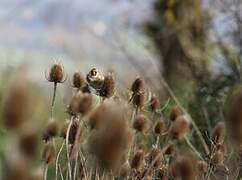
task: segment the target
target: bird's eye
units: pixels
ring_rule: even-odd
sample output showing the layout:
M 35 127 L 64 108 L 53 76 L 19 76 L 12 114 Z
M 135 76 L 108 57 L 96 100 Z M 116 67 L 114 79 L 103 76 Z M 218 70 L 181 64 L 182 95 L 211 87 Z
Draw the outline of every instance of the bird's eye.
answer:
M 97 71 L 94 67 L 90 72 L 91 76 L 96 76 L 97 75 Z

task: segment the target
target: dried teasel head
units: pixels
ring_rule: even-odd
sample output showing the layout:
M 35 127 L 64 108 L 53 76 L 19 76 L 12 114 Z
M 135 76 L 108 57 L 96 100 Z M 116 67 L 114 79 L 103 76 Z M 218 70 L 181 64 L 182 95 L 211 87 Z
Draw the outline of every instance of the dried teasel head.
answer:
M 90 94 L 83 94 L 83 95 L 80 102 L 79 107 L 79 112 L 83 115 L 85 115 L 91 110 L 92 106 L 92 95 Z
M 160 119 L 162 120 L 157 121 L 154 127 L 154 133 L 159 136 L 160 135 L 161 135 L 165 132 L 166 128 L 166 126 L 164 120 Z
M 166 155 L 173 156 L 174 157 L 177 153 L 176 145 L 172 142 L 168 142 L 162 150 L 163 154 Z
M 100 96 L 107 98 L 109 98 L 113 96 L 115 88 L 115 83 L 113 75 L 110 72 L 108 75 L 104 77 L 103 85 L 100 90 Z
M 65 80 L 64 73 L 64 69 L 62 65 L 60 64 L 53 64 L 49 72 L 49 75 L 47 79 L 50 82 L 59 83 L 63 83 Z
M 55 120 L 51 118 L 48 122 L 47 126 L 42 135 L 42 140 L 44 140 L 46 142 L 55 137 L 56 135 L 57 137 L 58 131 L 58 125 L 56 121 Z
M 142 115 L 140 115 L 137 117 L 136 118 L 133 123 L 133 128 L 138 132 L 144 132 L 148 130 L 149 126 L 148 120 L 146 116 Z
M 102 104 L 96 109 L 95 110 L 90 116 L 89 118 L 89 122 L 91 127 L 91 129 L 98 129 L 104 124 L 106 123 L 104 122 L 106 119 L 107 108 L 108 108 L 106 104 L 104 103 Z
M 81 101 L 81 97 L 80 93 L 78 93 L 74 95 L 71 100 L 70 103 L 67 108 L 67 113 L 71 115 L 72 116 L 76 116 L 79 112 L 79 108 Z
M 131 87 L 131 91 L 136 94 L 137 93 L 145 92 L 144 91 L 144 83 L 143 79 L 142 79 L 139 77 L 137 77 L 133 83 Z
M 150 153 L 148 157 L 149 159 L 149 164 L 155 168 L 158 168 L 161 164 L 161 151 L 157 148 L 153 148 Z
M 177 117 L 183 114 L 179 107 L 175 105 L 171 107 L 170 115 L 170 119 L 171 121 L 175 121 Z
M 19 148 L 22 153 L 27 157 L 33 157 L 37 149 L 38 143 L 38 133 L 36 131 L 32 130 L 28 130 L 24 132 L 22 132 L 24 133 L 20 135 L 19 142 Z
M 152 96 L 150 100 L 150 108 L 151 112 L 156 112 L 156 111 L 159 107 L 159 101 L 157 97 L 156 96 Z
M 132 159 L 131 164 L 131 168 L 133 169 L 140 170 L 142 167 L 143 169 L 144 163 L 145 154 L 143 150 L 138 150 L 135 154 L 133 158 Z
M 133 137 L 133 133 L 128 125 L 126 113 L 127 113 L 127 108 L 120 104 L 118 104 L 114 101 L 111 100 L 104 103 L 107 105 L 107 111 L 104 117 L 105 119 L 102 124 L 99 128 L 92 132 L 88 140 L 89 147 L 90 151 L 94 154 L 100 164 L 104 167 L 108 169 L 115 169 L 119 168 L 124 162 L 127 155 L 128 150 L 130 149 Z
M 3 117 L 4 125 L 9 129 L 14 129 L 18 128 L 23 125 L 26 121 L 30 119 L 31 113 L 32 111 L 30 103 L 31 99 L 30 93 L 28 89 L 29 89 L 25 81 L 21 83 L 17 81 L 11 85 L 11 86 L 7 97 L 3 105 Z
M 179 172 L 181 179 L 189 180 L 193 180 L 196 179 L 196 165 L 195 167 L 196 162 L 192 157 L 188 156 L 181 156 L 183 157 L 179 157 L 178 164 L 179 162 Z
M 219 165 L 223 163 L 224 161 L 224 152 L 221 150 L 216 150 L 212 155 L 211 160 L 212 164 L 217 165 Z
M 223 144 L 225 137 L 225 126 L 224 122 L 220 122 L 218 123 L 217 123 L 213 130 L 212 137 L 213 142 L 217 145 L 219 145 Z
M 140 93 L 133 94 L 132 102 L 133 104 L 136 108 L 141 108 L 139 109 L 143 108 L 145 101 L 145 93 L 143 92 L 138 92 Z
M 85 81 L 81 73 L 79 72 L 75 72 L 72 79 L 72 84 L 74 88 L 81 89 L 84 85 Z
M 179 139 L 183 138 L 189 129 L 189 122 L 185 116 L 180 116 L 178 117 L 177 117 L 175 121 L 172 123 L 171 127 L 170 132 L 173 136 L 174 138 Z
M 47 164 L 48 164 L 54 161 L 56 153 L 55 150 L 54 146 L 52 142 L 47 142 L 49 143 L 45 144 L 45 146 L 43 150 L 42 159 L 46 165 Z

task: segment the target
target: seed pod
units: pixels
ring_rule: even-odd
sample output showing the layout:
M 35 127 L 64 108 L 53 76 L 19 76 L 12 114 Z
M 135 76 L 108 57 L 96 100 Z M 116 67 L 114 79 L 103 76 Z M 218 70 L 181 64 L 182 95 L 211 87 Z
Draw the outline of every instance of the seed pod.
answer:
M 174 105 L 175 106 L 172 106 L 170 114 L 170 119 L 171 121 L 175 121 L 178 116 L 182 115 L 182 112 L 178 106 Z
M 53 119 L 50 119 L 48 122 L 47 126 L 45 130 L 42 135 L 42 140 L 44 140 L 46 142 L 50 140 L 52 138 L 56 136 L 57 136 L 58 132 L 58 126 L 57 122 Z
M 50 142 L 46 144 L 44 150 L 43 149 L 42 160 L 47 164 L 48 164 L 54 161 L 55 157 L 55 149 L 52 143 L 51 144 Z
M 171 142 L 168 142 L 166 146 L 162 149 L 163 154 L 166 155 L 175 156 L 177 151 L 176 148 L 175 144 Z
M 24 83 L 22 84 L 17 83 L 19 82 L 15 82 L 10 88 L 8 96 L 4 103 L 3 108 L 3 118 L 5 126 L 10 129 L 14 129 L 18 128 L 22 125 L 28 120 L 30 119 L 31 112 L 30 103 L 30 91 L 29 93 L 28 88 Z
M 153 148 L 150 153 L 149 156 L 149 164 L 153 166 L 154 168 L 158 168 L 160 166 L 161 162 L 160 158 L 161 156 L 161 151 L 159 149 L 155 148 Z
M 36 132 L 32 130 L 31 131 L 27 131 L 23 133 L 20 137 L 19 142 L 19 147 L 21 152 L 27 157 L 32 157 L 34 154 L 37 148 L 38 144 L 38 136 Z
M 115 82 L 112 74 L 107 74 L 109 75 L 105 76 L 104 80 L 103 85 L 100 91 L 100 96 L 107 98 L 111 98 L 109 97 L 113 96 L 115 88 Z
M 150 108 L 151 112 L 156 112 L 156 110 L 157 110 L 159 106 L 159 102 L 157 98 L 158 97 L 152 96 L 151 100 L 150 101 Z
M 144 165 L 144 157 L 145 155 L 143 151 L 142 150 L 138 150 L 140 151 L 137 151 L 133 158 L 131 162 L 131 168 L 134 169 L 138 170 L 142 168 Z
M 64 74 L 63 74 L 64 72 L 63 67 L 59 64 L 54 64 L 51 68 L 49 74 L 49 79 L 48 77 L 49 82 L 59 83 L 63 82 Z
M 74 88 L 81 89 L 83 87 L 84 83 L 85 82 L 83 77 L 80 72 L 75 72 L 73 76 L 72 83 Z
M 165 122 L 163 120 L 159 120 L 156 124 L 154 128 L 154 131 L 156 135 L 162 135 L 164 132 L 166 128 Z
M 92 96 L 89 94 L 84 94 L 82 98 L 81 99 L 79 106 L 79 111 L 82 115 L 86 115 L 91 109 L 92 105 Z
M 195 160 L 190 157 L 184 156 L 179 159 L 179 171 L 181 178 L 181 179 L 188 180 L 193 180 L 197 178 L 195 178 L 196 176 L 196 171 L 195 167 L 196 168 L 195 164 L 196 164 Z
M 213 131 L 212 138 L 213 142 L 217 145 L 219 144 L 223 144 L 225 137 L 225 126 L 224 122 L 218 122 Z
M 72 116 L 76 116 L 79 112 L 79 108 L 81 101 L 81 97 L 79 93 L 77 94 L 76 94 L 73 96 L 69 105 L 67 108 L 67 113 L 71 115 Z
M 133 95 L 132 101 L 134 106 L 141 109 L 144 105 L 145 100 L 145 96 L 144 92 L 139 92 L 141 93 L 137 93 Z
M 90 122 L 91 129 L 98 129 L 106 122 L 104 122 L 106 118 L 107 108 L 105 104 L 100 105 L 94 112 L 93 112 L 89 118 L 89 122 Z
M 173 136 L 178 139 L 179 139 L 183 138 L 189 129 L 189 123 L 187 119 L 183 116 L 178 116 L 180 117 L 177 117 L 175 121 L 172 123 L 171 127 L 171 131 L 170 131 Z
M 133 83 L 131 87 L 131 91 L 136 94 L 137 93 L 145 92 L 144 91 L 144 81 L 140 78 L 139 77 L 137 78 L 136 79 Z
M 139 132 L 146 132 L 144 131 L 148 130 L 149 126 L 147 118 L 143 115 L 139 115 L 134 121 L 133 126 L 134 129 Z
M 216 150 L 213 154 L 211 158 L 211 160 L 214 165 L 218 165 L 223 163 L 224 159 L 224 153 L 220 150 Z

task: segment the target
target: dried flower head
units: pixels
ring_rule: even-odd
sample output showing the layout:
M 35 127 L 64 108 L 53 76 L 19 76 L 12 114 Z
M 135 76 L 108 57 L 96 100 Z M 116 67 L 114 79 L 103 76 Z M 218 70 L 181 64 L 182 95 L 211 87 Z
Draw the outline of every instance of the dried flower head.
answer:
M 145 155 L 144 151 L 140 150 L 138 150 L 135 154 L 133 158 L 132 159 L 131 164 L 131 168 L 133 169 L 140 170 L 144 165 L 144 159 Z
M 42 156 L 42 160 L 47 164 L 48 164 L 54 161 L 55 157 L 55 149 L 53 144 L 51 143 L 53 142 L 49 142 L 45 145 Z
M 145 100 L 145 96 L 144 92 L 138 92 L 140 93 L 133 94 L 132 102 L 134 106 L 138 108 L 142 108 L 144 105 Z
M 175 156 L 177 153 L 176 145 L 172 142 L 168 142 L 166 146 L 162 149 L 163 154 L 166 155 Z
M 104 122 L 106 119 L 107 108 L 108 108 L 106 104 L 104 103 L 101 105 L 90 115 L 89 120 L 91 128 L 92 129 L 97 129 L 101 127 L 101 125 L 105 124 L 105 122 Z
M 157 148 L 153 148 L 150 153 L 148 159 L 149 157 L 149 164 L 155 168 L 158 168 L 161 164 L 161 158 L 160 160 L 161 156 L 161 151 Z
M 165 132 L 166 128 L 165 122 L 161 119 L 162 120 L 158 120 L 160 121 L 156 122 L 154 129 L 154 133 L 157 135 L 161 135 Z
M 214 128 L 213 130 L 212 137 L 213 142 L 217 145 L 219 144 L 223 144 L 225 137 L 225 126 L 224 122 L 219 122 Z
M 183 156 L 179 158 L 179 174 L 180 172 L 181 179 L 188 180 L 192 180 L 196 179 L 196 165 L 195 167 L 196 161 L 191 157 L 187 156 Z
M 62 65 L 58 64 L 54 64 L 54 66 L 53 64 L 49 72 L 49 77 L 46 79 L 50 82 L 59 83 L 63 83 L 65 81 L 64 78 L 64 69 Z
M 220 150 L 216 150 L 212 155 L 211 160 L 214 165 L 218 165 L 223 163 L 224 159 L 224 153 Z
M 150 100 L 150 108 L 151 112 L 156 112 L 156 111 L 159 107 L 159 101 L 156 96 L 152 96 Z
M 171 121 L 175 121 L 177 117 L 183 114 L 179 107 L 175 105 L 173 106 L 172 106 L 170 114 L 170 119 Z
M 25 122 L 30 119 L 31 112 L 30 103 L 30 93 L 26 84 L 24 83 L 20 83 L 16 81 L 11 87 L 10 87 L 8 96 L 4 103 L 3 108 L 3 117 L 4 123 L 7 128 L 12 129 L 19 128 Z
M 76 116 L 79 112 L 79 108 L 81 101 L 81 97 L 80 93 L 78 93 L 73 96 L 69 105 L 67 108 L 67 113 L 71 115 L 72 116 Z
M 186 116 L 179 116 L 179 118 L 178 116 L 174 122 L 173 122 L 171 126 L 171 130 L 170 131 L 173 136 L 174 137 L 178 139 L 179 139 L 183 138 L 189 129 L 189 121 L 184 117 Z
M 58 132 L 58 126 L 57 122 L 53 119 L 50 119 L 48 122 L 47 126 L 45 130 L 42 135 L 42 139 L 46 142 L 50 140 L 52 138 L 56 136 L 57 136 Z
M 73 76 L 72 83 L 73 87 L 79 89 L 81 89 L 83 86 L 85 82 L 85 81 L 81 73 L 79 72 L 75 72 Z
M 90 94 L 83 94 L 83 95 L 80 102 L 79 107 L 79 111 L 82 115 L 86 115 L 91 109 L 92 105 L 92 95 Z
M 141 78 L 137 77 L 133 83 L 131 87 L 131 91 L 136 94 L 137 93 L 145 92 L 144 91 L 144 82 Z
M 144 131 L 148 130 L 149 126 L 148 120 L 147 120 L 146 116 L 142 115 L 140 115 L 134 120 L 133 127 L 137 132 L 146 132 Z
M 113 96 L 115 88 L 115 82 L 112 74 L 110 73 L 106 76 L 105 76 L 104 80 L 103 85 L 100 90 L 100 96 L 107 98 L 109 98 Z
M 108 107 L 107 112 L 105 118 L 101 127 L 96 130 L 92 132 L 91 136 L 89 138 L 89 147 L 91 151 L 96 157 L 99 163 L 105 167 L 109 169 L 113 169 L 118 168 L 123 164 L 128 151 L 131 145 L 133 135 L 131 130 L 128 126 L 127 121 L 125 114 L 125 112 L 128 110 L 113 101 L 109 101 L 111 102 L 106 102 Z
M 38 135 L 36 131 L 32 130 L 28 130 L 26 131 L 22 134 L 20 135 L 19 142 L 19 147 L 21 152 L 27 157 L 32 157 L 36 151 L 38 144 Z

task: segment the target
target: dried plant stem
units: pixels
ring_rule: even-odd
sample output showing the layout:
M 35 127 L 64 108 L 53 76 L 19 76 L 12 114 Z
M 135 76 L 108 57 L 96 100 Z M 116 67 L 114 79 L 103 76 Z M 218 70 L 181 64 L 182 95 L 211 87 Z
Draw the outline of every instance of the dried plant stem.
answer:
M 73 179 L 75 180 L 76 178 L 77 169 L 78 159 L 78 153 L 75 158 L 75 162 L 74 171 Z
M 70 155 L 69 152 L 70 154 L 69 149 L 69 135 L 70 131 L 73 121 L 73 117 L 72 117 L 68 126 L 67 132 L 66 135 L 66 149 L 67 155 L 68 165 L 68 169 L 69 173 L 68 171 L 69 177 L 69 179 L 72 180 L 71 165 Z
M 55 81 L 54 86 L 54 88 L 52 100 L 51 107 L 51 119 L 53 117 L 53 113 L 54 107 L 56 96 L 57 87 L 57 83 Z
M 44 180 L 47 180 L 48 170 L 48 164 L 45 164 L 44 169 Z
M 58 180 L 58 167 L 59 163 L 58 165 L 59 158 L 65 144 L 65 141 L 63 141 L 62 146 L 61 144 L 60 150 L 59 150 L 56 158 L 56 162 L 55 167 L 56 165 L 55 169 L 56 167 L 55 171 L 56 169 L 56 180 Z
M 202 160 L 204 160 L 202 156 L 201 155 L 192 144 L 188 138 L 187 137 L 186 135 L 185 137 L 184 137 L 186 142 L 188 145 L 198 157 Z
M 59 172 L 60 170 L 61 180 L 64 180 L 63 174 L 61 168 L 59 164 L 58 163 Z

